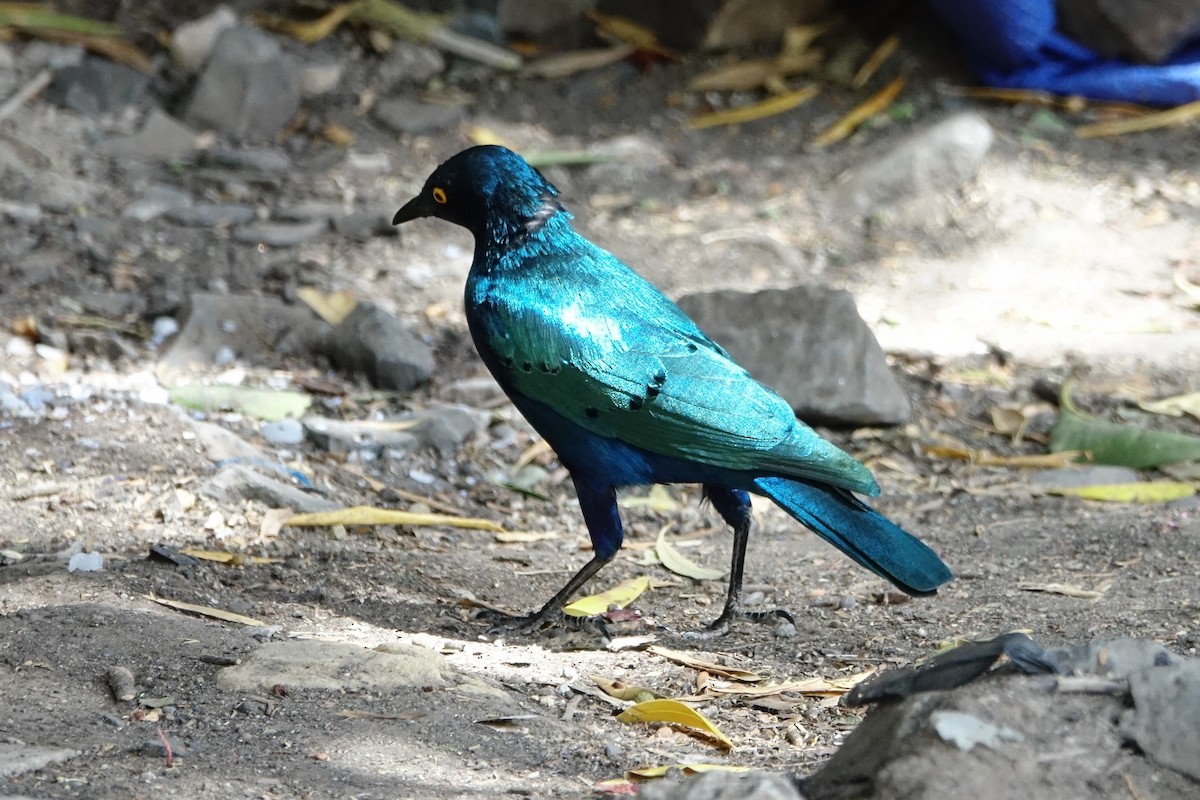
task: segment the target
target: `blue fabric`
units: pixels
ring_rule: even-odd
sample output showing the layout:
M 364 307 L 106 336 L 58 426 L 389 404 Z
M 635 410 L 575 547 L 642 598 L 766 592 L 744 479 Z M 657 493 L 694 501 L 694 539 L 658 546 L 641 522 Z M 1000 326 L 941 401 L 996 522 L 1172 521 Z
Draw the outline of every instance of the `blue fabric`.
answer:
M 1172 106 L 1200 100 L 1200 46 L 1187 47 L 1160 65 L 1133 64 L 1122 60 L 1105 58 L 1057 31 L 1054 0 L 928 0 L 929 4 L 960 40 L 971 68 L 984 83 L 995 87 L 1041 90 L 1062 95 L 1079 95 L 1098 100 L 1124 101 L 1161 106 Z

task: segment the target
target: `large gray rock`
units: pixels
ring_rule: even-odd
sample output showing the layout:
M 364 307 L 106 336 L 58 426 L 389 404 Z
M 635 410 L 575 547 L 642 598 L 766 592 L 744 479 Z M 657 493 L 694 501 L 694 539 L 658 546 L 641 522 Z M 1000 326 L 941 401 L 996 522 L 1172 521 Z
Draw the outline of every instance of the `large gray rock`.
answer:
M 224 364 L 236 360 L 248 363 L 277 365 L 281 355 L 305 356 L 321 350 L 321 341 L 331 328 L 306 306 L 290 305 L 271 297 L 195 292 L 189 299 L 180 331 L 161 357 L 160 366 L 173 369 L 199 365 Z
M 363 374 L 378 388 L 404 392 L 428 380 L 434 368 L 432 349 L 393 315 L 369 303 L 360 303 L 333 331 L 326 341 L 325 352 L 335 366 L 346 372 Z
M 1077 40 L 1104 56 L 1153 63 L 1161 63 L 1182 45 L 1200 34 L 1200 5 L 1193 0 L 1056 0 L 1060 27 Z
M 376 120 L 395 133 L 414 135 L 428 134 L 452 126 L 465 117 L 467 109 L 463 106 L 427 103 L 402 97 L 397 97 L 381 101 L 374 106 L 372 112 Z
M 910 403 L 891 374 L 881 347 L 858 313 L 851 293 L 822 286 L 798 286 L 788 289 L 745 293 L 725 291 L 688 295 L 680 299 L 678 305 L 757 379 L 773 388 L 788 401 L 801 419 L 813 423 L 847 426 L 902 423 L 909 418 Z
M 833 193 L 834 206 L 848 214 L 869 215 L 900 203 L 958 189 L 975 175 L 994 141 L 994 133 L 989 123 L 978 113 L 966 112 L 954 115 L 906 137 L 882 153 L 872 149 L 859 164 L 842 175 Z
M 1122 715 L 1121 732 L 1159 763 L 1185 773 L 1200 782 L 1200 662 L 1188 660 L 1178 663 L 1149 667 L 1132 673 L 1128 678 L 1135 708 Z
M 259 502 L 271 508 L 289 508 L 298 513 L 311 513 L 336 510 L 339 504 L 308 493 L 288 483 L 282 482 L 241 464 L 231 464 L 223 467 L 200 486 L 199 493 L 227 506 L 238 506 L 246 500 Z
M 185 118 L 190 124 L 212 128 L 225 135 L 248 140 L 264 140 L 272 137 L 298 112 L 300 101 L 300 69 L 293 59 L 283 52 L 276 40 L 263 32 L 253 28 L 233 27 L 221 32 L 187 107 Z

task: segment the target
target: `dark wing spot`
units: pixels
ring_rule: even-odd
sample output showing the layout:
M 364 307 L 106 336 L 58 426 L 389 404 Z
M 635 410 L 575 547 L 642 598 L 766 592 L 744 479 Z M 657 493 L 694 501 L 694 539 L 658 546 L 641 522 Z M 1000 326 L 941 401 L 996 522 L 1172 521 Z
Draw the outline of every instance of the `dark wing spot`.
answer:
M 644 402 L 643 398 L 636 396 L 631 396 L 628 405 L 629 409 L 634 411 L 638 410 L 643 407 Z
M 523 372 L 530 373 L 533 367 L 532 363 L 527 361 L 523 363 L 521 368 Z
M 599 416 L 599 410 L 594 407 L 588 407 L 585 409 L 585 413 L 588 418 L 594 419 Z
M 695 352 L 699 349 L 698 345 L 693 342 L 688 342 L 686 347 L 689 352 Z
M 651 400 L 657 397 L 660 393 L 660 389 L 655 386 L 648 386 L 646 390 L 646 396 L 647 400 Z
M 665 370 L 660 369 L 653 377 L 652 384 L 660 387 L 666 382 L 667 378 Z

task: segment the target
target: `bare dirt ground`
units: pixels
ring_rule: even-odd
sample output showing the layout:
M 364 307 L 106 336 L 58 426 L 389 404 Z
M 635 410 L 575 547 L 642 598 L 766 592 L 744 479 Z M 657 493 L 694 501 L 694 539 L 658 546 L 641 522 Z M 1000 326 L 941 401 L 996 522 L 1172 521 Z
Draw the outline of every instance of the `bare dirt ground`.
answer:
M 1076 142 L 1065 119 L 1031 108 L 982 107 L 998 138 L 978 178 L 917 216 L 867 224 L 834 220 L 824 204 L 838 174 L 883 144 L 965 104 L 942 88 L 968 80 L 951 61 L 921 55 L 907 95 L 915 110 L 910 120 L 876 125 L 827 152 L 804 146 L 855 99 L 836 90 L 796 114 L 724 132 L 687 132 L 666 101 L 698 67 L 694 62 L 610 75 L 563 82 L 480 81 L 468 123 L 488 126 L 522 150 L 568 148 L 630 135 L 662 152 L 663 161 L 624 170 L 620 163 L 548 170 L 587 232 L 675 295 L 698 288 L 757 288 L 817 280 L 852 289 L 918 408 L 907 428 L 829 435 L 871 465 L 884 490 L 877 506 L 932 545 L 958 574 L 936 598 L 899 602 L 889 590 L 771 507 L 761 507 L 745 570 L 753 593 L 796 614 L 795 636 L 748 624 L 701 648 L 666 631 L 699 627 L 720 609 L 722 582 L 692 584 L 644 561 L 662 525 L 693 538 L 692 559 L 723 568 L 730 540 L 692 487 L 671 488 L 672 509 L 625 508 L 629 544 L 597 584 L 648 574 L 659 584 L 634 604 L 642 617 L 611 626 L 618 635 L 657 634 L 659 641 L 782 679 L 840 676 L 912 662 L 954 637 L 985 637 L 1021 627 L 1047 645 L 1107 636 L 1147 637 L 1194 656 L 1200 637 L 1200 509 L 1195 505 L 1102 505 L 1031 493 L 1026 472 L 934 459 L 923 449 L 947 436 L 992 452 L 1040 452 L 1054 412 L 1031 388 L 1081 370 L 1080 400 L 1098 410 L 1199 388 L 1200 316 L 1179 299 L 1171 274 L 1199 252 L 1200 182 L 1192 128 L 1102 142 Z M 0 782 L 0 791 L 34 797 L 587 797 L 629 768 L 694 760 L 809 773 L 830 755 L 861 715 L 816 697 L 771 710 L 733 699 L 702 707 L 736 745 L 728 754 L 677 731 L 617 723 L 610 705 L 578 690 L 596 673 L 680 697 L 696 689 L 697 672 L 639 650 L 613 652 L 577 632 L 496 638 L 458 602 L 465 596 L 518 611 L 539 606 L 588 556 L 583 526 L 561 469 L 546 456 L 545 501 L 494 484 L 535 438 L 508 406 L 494 403 L 492 424 L 453 455 L 356 464 L 300 444 L 283 459 L 335 503 L 412 506 L 389 489 L 421 494 L 430 508 L 494 520 L 510 530 L 547 533 L 543 540 L 507 545 L 488 532 L 447 529 L 295 529 L 260 537 L 265 503 L 225 505 L 196 493 L 213 469 L 183 411 L 158 401 L 151 352 L 141 347 L 131 360 L 71 355 L 64 367 L 23 350 L 8 350 L 2 373 L 31 376 L 56 395 L 50 415 L 0 427 L 0 548 L 9 552 L 0 572 L 0 743 L 66 749 L 63 760 Z M 451 395 L 457 381 L 486 374 L 470 350 L 458 298 L 471 254 L 465 232 L 429 222 L 397 238 L 351 243 L 334 236 L 269 256 L 275 265 L 317 264 L 328 289 L 350 288 L 396 311 L 438 342 L 439 368 L 431 386 L 409 397 L 370 400 L 375 409 L 418 408 Z M 217 674 L 270 639 L 417 644 L 444 655 L 458 679 L 400 687 L 228 689 Z M 356 151 L 387 154 L 387 172 L 358 171 L 327 149 L 300 150 L 294 176 L 261 199 L 324 197 L 351 190 L 361 205 L 391 214 L 439 161 L 469 143 L 459 128 L 436 138 L 397 139 L 350 115 L 355 86 L 325 112 L 356 125 Z M 34 101 L 10 131 L 108 188 L 83 203 L 89 215 L 112 216 L 134 173 L 100 168 L 84 142 L 94 126 Z M 65 221 L 40 247 L 64 257 L 52 280 L 0 292 L 3 317 L 62 313 L 62 299 L 109 283 L 110 274 L 88 267 Z M 157 269 L 186 290 L 223 282 L 247 291 L 270 284 L 215 247 L 168 235 L 145 246 L 174 251 Z M 176 565 L 147 557 L 152 546 L 226 548 L 275 563 Z M 151 596 L 235 611 L 267 623 L 265 630 L 187 615 L 152 602 Z M 988 411 L 999 404 L 1036 405 L 1022 443 L 993 431 Z M 1121 774 L 1145 775 L 1145 758 L 1123 750 L 1096 796 L 1128 796 Z M 114 664 L 133 672 L 140 700 L 114 702 L 103 675 Z M 270 452 L 253 420 L 217 414 L 210 419 Z M 78 546 L 104 554 L 101 572 L 67 572 L 67 557 Z M 1097 593 L 1084 597 L 1025 590 L 1028 584 L 1059 584 Z M 1179 778 L 1148 797 L 1189 797 L 1196 787 Z M 353 402 L 326 413 L 365 417 L 369 404 Z M 313 366 L 279 363 L 276 375 L 299 375 Z M 1171 426 L 1196 433 L 1200 426 L 1183 418 Z M 170 764 L 159 731 L 173 744 Z

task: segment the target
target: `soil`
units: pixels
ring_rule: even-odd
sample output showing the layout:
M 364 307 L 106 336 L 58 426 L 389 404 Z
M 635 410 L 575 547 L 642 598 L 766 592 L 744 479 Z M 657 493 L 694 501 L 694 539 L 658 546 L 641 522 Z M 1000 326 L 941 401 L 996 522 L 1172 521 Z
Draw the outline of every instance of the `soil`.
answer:
M 1111 636 L 1150 638 L 1191 656 L 1200 642 L 1200 510 L 1194 502 L 1137 506 L 1047 496 L 1031 491 L 1027 472 L 931 457 L 926 447 L 950 440 L 997 453 L 1042 453 L 1054 412 L 1040 386 L 1080 373 L 1079 402 L 1097 411 L 1136 415 L 1135 399 L 1200 389 L 1200 318 L 1171 281 L 1200 251 L 1197 140 L 1190 127 L 1108 140 L 1076 141 L 1070 126 L 1089 117 L 1028 107 L 976 106 L 946 89 L 970 80 L 946 54 L 908 51 L 910 118 L 873 124 L 842 145 L 818 151 L 805 144 L 860 97 L 836 88 L 796 113 L 726 131 L 686 132 L 676 99 L 704 59 L 539 83 L 480 75 L 463 84 L 476 98 L 467 124 L 487 127 L 523 151 L 577 148 L 625 135 L 665 157 L 633 168 L 617 163 L 547 170 L 585 231 L 674 295 L 704 287 L 750 289 L 814 280 L 852 289 L 915 402 L 914 421 L 903 429 L 825 432 L 872 467 L 884 491 L 876 506 L 932 545 L 958 576 L 933 599 L 903 599 L 767 504 L 759 512 L 745 570 L 752 599 L 795 612 L 796 632 L 747 623 L 701 646 L 672 632 L 699 628 L 719 611 L 724 583 L 685 581 L 644 560 L 663 525 L 687 540 L 690 559 L 723 569 L 730 539 L 695 487 L 670 487 L 671 508 L 626 507 L 627 546 L 591 588 L 646 574 L 656 585 L 633 604 L 639 615 L 609 625 L 616 636 L 655 635 L 660 643 L 784 679 L 846 676 L 921 659 L 947 641 L 1025 629 L 1046 646 Z M 214 468 L 182 410 L 154 400 L 154 351 L 139 344 L 130 358 L 72 354 L 66 364 L 10 348 L 0 375 L 42 383 L 58 397 L 47 417 L 0 422 L 0 672 L 0 742 L 68 748 L 74 757 L 0 781 L 0 791 L 35 797 L 588 797 L 630 768 L 694 760 L 811 774 L 862 717 L 823 698 L 801 698 L 773 712 L 733 699 L 701 708 L 736 744 L 729 754 L 673 729 L 618 723 L 610 704 L 578 691 L 594 673 L 680 697 L 696 690 L 697 672 L 641 650 L 611 651 L 589 631 L 493 635 L 462 598 L 523 612 L 541 605 L 591 554 L 568 481 L 550 454 L 537 456 L 547 475 L 530 497 L 495 484 L 537 439 L 507 404 L 489 403 L 494 423 L 453 455 L 358 463 L 301 444 L 283 459 L 334 502 L 410 508 L 413 492 L 431 509 L 497 521 L 509 530 L 546 533 L 539 541 L 503 544 L 490 532 L 444 528 L 293 528 L 261 534 L 265 504 L 222 505 L 197 491 Z M 147 299 L 141 323 L 173 310 L 168 297 L 224 284 L 240 291 L 280 292 L 269 265 L 316 268 L 324 289 L 348 288 L 399 313 L 438 344 L 439 370 L 429 388 L 399 399 L 359 392 L 321 412 L 358 418 L 451 398 L 461 381 L 487 374 L 470 349 L 459 303 L 471 249 L 464 231 L 424 221 L 394 237 L 353 243 L 334 237 L 260 257 L 176 233 L 143 245 L 130 290 Z M 272 638 L 431 646 L 457 669 L 505 690 L 509 705 L 448 687 L 237 692 L 219 687 L 217 672 Z M 825 206 L 838 174 L 904 135 L 962 107 L 976 108 L 996 128 L 997 142 L 977 178 L 913 211 L 862 221 L 840 219 Z M 465 127 L 437 137 L 397 138 L 351 112 L 370 71 L 359 52 L 338 95 L 321 101 L 315 112 L 354 127 L 357 152 L 385 152 L 393 167 L 383 175 L 354 169 L 326 144 L 294 147 L 295 174 L 261 196 L 272 206 L 350 192 L 361 206 L 391 214 L 440 160 L 468 144 Z M 103 192 L 84 203 L 88 213 L 110 218 L 146 174 L 87 154 L 86 135 L 99 125 L 34 101 L 12 122 L 12 135 L 31 142 Z M 63 317 L 73 297 L 114 286 L 114 272 L 87 261 L 66 214 L 37 249 L 65 258 L 44 282 L 0 288 L 2 318 Z M 155 545 L 227 550 L 273 562 L 175 564 L 148 556 Z M 265 630 L 179 612 L 150 598 L 182 601 L 247 615 L 267 624 Z M 1030 425 L 1020 442 L 995 430 L 989 412 L 1002 404 L 1027 407 Z M 114 701 L 103 675 L 110 666 L 128 667 L 138 683 L 138 700 Z M 252 419 L 215 414 L 212 420 L 270 452 Z M 68 572 L 66 559 L 80 548 L 104 555 L 100 572 Z M 275 376 L 323 375 L 315 365 L 277 363 Z M 1154 425 L 1200 434 L 1196 419 L 1153 420 Z M 1086 597 L 1029 589 L 1047 584 L 1083 589 Z M 1177 781 L 1156 798 L 1189 796 Z M 511 721 L 483 725 L 502 708 Z

